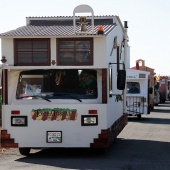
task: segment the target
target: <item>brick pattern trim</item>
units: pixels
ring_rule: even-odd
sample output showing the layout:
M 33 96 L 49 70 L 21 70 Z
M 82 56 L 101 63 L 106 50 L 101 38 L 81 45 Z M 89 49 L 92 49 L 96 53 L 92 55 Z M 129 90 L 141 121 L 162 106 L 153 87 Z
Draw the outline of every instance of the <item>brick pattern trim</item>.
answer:
M 4 148 L 18 148 L 18 143 L 15 143 L 13 138 L 10 138 L 10 134 L 7 133 L 7 130 L 1 130 L 1 147 Z
M 123 129 L 127 124 L 128 120 L 127 114 L 123 114 L 111 127 L 105 130 L 101 130 L 101 132 L 98 136 L 98 138 L 95 138 L 93 142 L 93 143 L 90 144 L 90 147 L 93 148 L 108 148 L 116 139 L 116 138 Z

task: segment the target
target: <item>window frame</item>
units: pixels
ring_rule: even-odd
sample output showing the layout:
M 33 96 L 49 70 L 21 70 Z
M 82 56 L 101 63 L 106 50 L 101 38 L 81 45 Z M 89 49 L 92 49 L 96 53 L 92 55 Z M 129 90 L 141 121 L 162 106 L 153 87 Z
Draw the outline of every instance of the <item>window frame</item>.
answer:
M 36 70 L 35 69 L 31 70 L 25 70 L 21 71 L 19 76 L 18 78 L 18 82 L 16 92 L 16 99 L 42 99 L 46 97 L 47 101 L 53 99 L 76 99 L 80 101 L 82 99 L 97 99 L 98 97 L 97 70 L 95 69 L 40 69 Z M 94 80 L 89 82 L 87 85 L 83 78 L 82 80 L 84 74 L 89 74 L 89 79 Z M 56 73 L 57 73 L 61 72 L 60 77 L 56 77 Z M 73 79 L 73 83 L 69 83 L 72 81 Z
M 50 64 L 51 59 L 50 52 L 50 39 L 48 38 L 39 38 L 37 39 L 33 38 L 29 39 L 17 38 L 18 39 L 14 39 L 14 65 L 17 66 L 49 66 Z M 28 52 L 32 53 L 32 62 L 20 62 L 18 58 L 18 54 L 19 52 L 17 46 L 18 42 L 21 42 L 19 41 L 31 42 L 32 45 L 33 43 L 33 42 L 38 41 L 46 41 L 47 43 L 47 48 L 38 48 L 41 49 L 45 49 L 47 54 L 47 62 L 43 62 L 43 64 L 40 59 L 39 62 L 34 62 L 33 59 L 33 52 L 35 53 L 38 52 L 42 53 L 41 52 L 43 51 L 36 50 L 38 51 L 34 50 L 33 49 L 33 45 L 31 50 L 29 47 L 28 50 L 29 51 L 24 50 L 22 51 L 21 49 L 21 52 Z
M 76 66 L 81 65 L 93 65 L 93 38 L 59 38 L 56 43 L 57 45 L 57 65 L 62 65 L 60 66 L 68 65 L 72 65 Z M 78 52 L 79 52 L 81 51 L 76 50 L 78 51 L 76 51 L 75 44 L 76 41 L 89 41 L 90 43 L 90 58 L 88 62 L 77 62 L 75 61 L 71 62 L 67 62 L 61 61 L 60 54 L 61 50 L 60 52 L 60 42 L 62 42 L 63 41 L 74 41 L 74 48 L 67 48 L 66 50 L 71 49 L 70 52 L 74 53 L 74 60 L 75 58 L 75 53 Z M 87 52 L 86 51 L 86 50 L 82 51 L 81 52 Z

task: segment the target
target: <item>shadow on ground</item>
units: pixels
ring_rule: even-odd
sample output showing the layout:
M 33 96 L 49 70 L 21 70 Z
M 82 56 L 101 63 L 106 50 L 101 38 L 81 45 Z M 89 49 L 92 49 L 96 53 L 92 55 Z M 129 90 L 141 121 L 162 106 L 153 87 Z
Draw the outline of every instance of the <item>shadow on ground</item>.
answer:
M 116 143 L 111 146 L 106 153 L 102 154 L 97 153 L 92 151 L 88 149 L 45 149 L 36 153 L 32 153 L 29 157 L 23 157 L 14 161 L 35 164 L 39 164 L 54 167 L 70 169 L 82 169 L 80 170 L 91 169 L 99 170 L 120 169 L 124 170 L 127 169 L 146 169 L 146 167 L 153 169 L 160 169 L 159 165 L 165 165 L 169 166 L 170 159 L 169 155 L 170 151 L 170 143 L 166 142 L 153 141 L 141 140 L 129 140 L 118 138 Z

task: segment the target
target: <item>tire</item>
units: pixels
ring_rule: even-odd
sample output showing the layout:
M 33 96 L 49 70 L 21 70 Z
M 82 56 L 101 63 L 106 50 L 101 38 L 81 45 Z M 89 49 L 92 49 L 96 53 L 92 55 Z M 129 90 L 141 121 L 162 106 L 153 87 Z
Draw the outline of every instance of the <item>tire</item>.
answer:
M 30 152 L 31 149 L 29 148 L 19 148 L 19 151 L 21 155 L 28 156 Z
M 154 106 L 151 106 L 151 110 L 154 110 Z
M 150 114 L 150 107 L 148 107 L 148 111 L 147 114 Z
M 141 114 L 138 114 L 137 117 L 139 119 L 141 119 Z

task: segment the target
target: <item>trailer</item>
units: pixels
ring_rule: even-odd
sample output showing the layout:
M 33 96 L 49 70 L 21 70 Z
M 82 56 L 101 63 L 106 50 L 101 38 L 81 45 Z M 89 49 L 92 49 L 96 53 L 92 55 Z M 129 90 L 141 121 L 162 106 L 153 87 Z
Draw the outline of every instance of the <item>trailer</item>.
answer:
M 129 57 L 128 55 L 129 47 L 127 41 L 127 21 L 123 26 L 118 16 L 95 16 L 92 8 L 87 5 L 79 5 L 73 11 L 73 17 L 30 17 L 26 18 L 27 25 L 4 33 L 0 34 L 2 45 L 2 97 L 2 119 L 1 142 L 1 147 L 17 147 L 22 155 L 28 155 L 31 149 L 56 148 L 87 148 L 104 149 L 109 147 L 127 124 L 126 101 L 125 81 L 126 77 L 126 64 Z M 91 13 L 91 16 L 84 16 L 85 12 Z
M 170 100 L 170 76 L 168 76 L 168 87 L 167 94 L 169 95 L 167 95 L 169 102 Z
M 150 114 L 149 99 L 148 76 L 150 73 L 146 71 L 130 69 L 127 69 L 127 74 L 126 78 L 127 88 L 126 86 L 127 92 L 126 98 L 127 102 L 127 110 L 128 116 L 137 116 L 138 118 L 142 118 L 140 117 L 145 114 L 145 115 Z
M 155 82 L 156 85 L 154 87 L 154 105 L 157 106 L 159 106 L 157 105 L 161 103 L 159 89 L 159 82 L 158 84 L 159 79 L 156 75 L 155 78 L 156 81 Z
M 136 61 L 136 65 L 137 63 L 138 64 L 138 68 L 137 68 L 137 64 L 135 67 L 132 67 L 132 69 L 138 69 L 140 70 L 147 71 L 151 74 L 148 75 L 148 86 L 149 90 L 148 88 L 149 94 L 149 98 L 148 96 L 149 100 L 149 107 L 152 111 L 154 108 L 154 104 L 155 106 L 154 99 L 154 93 L 155 89 L 154 89 L 156 81 L 155 83 L 155 76 L 156 72 L 155 74 L 154 69 L 149 67 L 145 65 L 145 60 L 139 59 L 137 60 Z
M 162 103 L 166 103 L 164 102 L 170 99 L 168 99 L 169 87 L 169 80 L 168 76 L 160 76 L 160 74 L 157 78 L 158 82 L 157 82 L 159 87 L 160 101 Z

